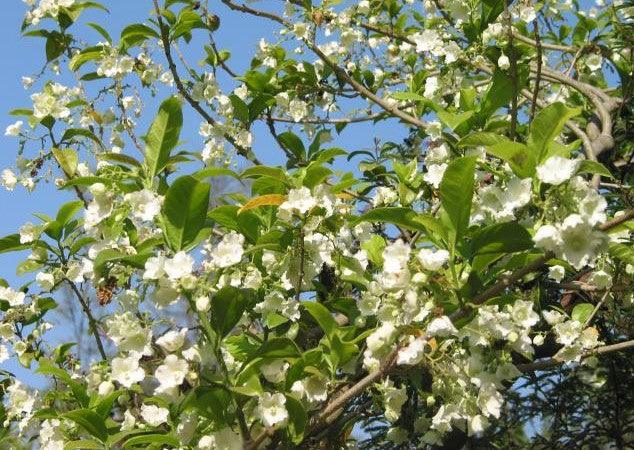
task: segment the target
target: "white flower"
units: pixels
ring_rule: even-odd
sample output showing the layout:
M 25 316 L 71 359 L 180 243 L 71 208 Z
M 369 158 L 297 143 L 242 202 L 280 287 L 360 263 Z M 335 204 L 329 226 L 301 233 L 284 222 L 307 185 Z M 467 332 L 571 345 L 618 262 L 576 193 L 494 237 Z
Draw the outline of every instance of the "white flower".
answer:
M 30 222 L 26 222 L 19 230 L 20 238 L 20 244 L 28 243 L 32 242 L 38 238 L 41 229 Z
M 565 316 L 557 311 L 553 310 L 544 310 L 543 309 L 542 314 L 547 323 L 552 326 L 562 322 L 564 319 L 565 321 Z
M 479 414 L 471 417 L 468 421 L 468 433 L 470 436 L 480 434 L 487 428 L 489 424 L 487 418 Z
M 70 109 L 65 106 L 65 102 L 61 99 L 59 99 L 54 95 L 47 92 L 33 93 L 31 96 L 33 103 L 33 116 L 38 119 L 42 119 L 49 115 L 57 119 L 64 119 L 70 116 Z
M 180 251 L 175 254 L 173 258 L 166 259 L 164 263 L 164 271 L 171 280 L 178 280 L 192 273 L 194 261 L 193 258 L 183 251 Z
M 406 429 L 401 427 L 391 427 L 386 434 L 386 439 L 387 439 L 397 445 L 402 444 L 408 441 L 408 433 Z
M 542 182 L 554 185 L 558 185 L 570 179 L 578 169 L 580 162 L 579 160 L 572 160 L 558 156 L 554 156 L 549 158 L 542 164 L 536 167 L 537 176 Z
M 156 340 L 156 344 L 163 348 L 166 352 L 171 353 L 175 352 L 183 346 L 188 329 L 184 328 L 179 331 L 171 330 L 166 333 L 162 336 Z
M 129 203 L 132 208 L 132 216 L 143 221 L 149 221 L 153 220 L 155 216 L 159 214 L 161 209 L 161 204 L 162 198 L 151 191 L 147 189 L 142 189 L 144 190 L 129 193 L 124 196 L 124 200 Z
M 503 53 L 502 53 L 497 62 L 499 68 L 503 70 L 506 70 L 510 68 L 510 61 L 508 57 Z
M 110 381 L 104 381 L 99 384 L 98 389 L 98 394 L 103 397 L 108 395 L 114 392 L 115 387 L 113 383 Z
M 288 412 L 285 407 L 286 397 L 281 393 L 272 394 L 265 391 L 259 398 L 258 404 L 255 410 L 256 415 L 266 427 L 270 427 L 276 424 L 286 421 L 288 418 Z
M 226 427 L 209 435 L 202 436 L 198 443 L 197 448 L 200 450 L 242 450 L 244 445 L 240 433 L 236 432 L 233 429 Z
M 578 214 L 574 214 L 567 217 L 559 228 L 562 243 L 561 246 L 561 254 L 563 258 L 578 270 L 587 265 L 593 263 L 597 251 L 603 242 L 603 237 L 602 233 L 595 231 L 592 226 Z
M 397 358 L 397 365 L 415 365 L 422 361 L 424 354 L 425 347 L 427 342 L 422 336 L 417 338 L 412 341 L 404 348 L 399 351 Z
M 19 306 L 24 304 L 26 293 L 21 291 L 16 291 L 9 287 L 4 287 L 0 286 L 0 298 L 7 301 L 11 307 Z
M 520 8 L 519 15 L 520 19 L 526 23 L 530 23 L 534 21 L 536 17 L 536 12 L 534 7 L 529 5 L 528 6 L 524 6 Z
M 281 382 L 285 379 L 286 373 L 289 367 L 290 367 L 289 363 L 282 359 L 276 359 L 264 364 L 260 367 L 260 371 L 267 381 L 273 383 L 277 383 Z
M 296 393 L 301 397 L 305 397 L 309 403 L 313 404 L 322 402 L 326 400 L 328 393 L 328 385 L 327 380 L 323 377 L 318 375 L 314 375 L 295 382 L 291 388 L 291 391 Z
M 423 176 L 423 180 L 431 185 L 435 188 L 438 189 L 443 178 L 447 166 L 446 162 L 441 164 L 432 164 L 427 167 L 427 173 Z
M 543 225 L 538 229 L 533 238 L 536 246 L 549 251 L 553 251 L 557 250 L 561 243 L 561 236 L 559 231 L 556 226 L 550 225 Z
M 454 334 L 457 334 L 458 331 L 447 316 L 442 316 L 432 320 L 427 327 L 427 333 L 432 336 L 446 336 Z
M 394 202 L 398 199 L 398 195 L 395 190 L 388 187 L 380 186 L 376 188 L 374 199 L 373 197 L 372 201 L 372 205 L 376 207 L 382 205 L 388 205 Z
M 36 276 L 36 280 L 37 282 L 44 291 L 48 291 L 54 287 L 55 281 L 54 277 L 52 274 L 43 272 L 39 272 Z
M 9 169 L 3 169 L 0 179 L 0 184 L 2 184 L 7 190 L 12 191 L 15 187 L 18 181 L 18 180 L 14 172 Z
M 549 267 L 549 274 L 548 276 L 552 279 L 557 282 L 561 282 L 562 280 L 565 276 L 565 269 L 563 266 L 559 265 L 556 265 Z
M 394 387 L 392 381 L 387 379 L 381 386 L 383 390 L 383 401 L 385 409 L 385 418 L 391 422 L 396 422 L 400 417 L 402 405 L 408 400 L 407 391 L 405 387 L 398 388 Z
M 189 367 L 186 361 L 177 357 L 176 355 L 171 354 L 165 357 L 164 363 L 157 368 L 155 372 L 154 377 L 159 381 L 160 385 L 157 391 L 160 392 L 164 392 L 172 388 L 180 386 L 183 382 L 188 371 Z
M 533 310 L 533 303 L 529 301 L 520 300 L 516 300 L 512 308 L 511 312 L 513 320 L 519 325 L 525 329 L 529 329 L 539 321 L 539 317 L 537 313 Z
M 132 352 L 144 355 L 152 355 L 151 344 L 152 331 L 143 327 L 143 326 L 132 312 L 129 311 L 122 314 L 118 314 L 111 317 L 106 321 L 106 327 L 108 336 L 116 344 L 120 352 Z
M 160 278 L 165 274 L 164 270 L 165 258 L 161 255 L 156 256 L 148 258 L 145 263 L 145 270 L 143 276 L 143 280 L 156 280 Z
M 100 183 L 94 183 L 89 189 L 94 198 L 88 205 L 85 212 L 84 228 L 89 230 L 106 218 L 109 217 L 113 210 L 113 196 L 111 192 L 107 190 L 104 184 Z
M 480 388 L 477 403 L 485 416 L 492 416 L 499 419 L 502 405 L 504 401 L 503 397 L 497 390 L 493 383 L 484 383 Z
M 10 125 L 6 127 L 5 132 L 5 136 L 17 136 L 20 134 L 22 126 L 23 126 L 23 121 L 16 121 L 15 123 Z
M 132 430 L 134 427 L 136 423 L 136 419 L 134 415 L 128 410 L 127 409 L 124 413 L 124 417 L 123 421 L 121 425 L 121 431 L 125 431 Z
M 402 271 L 407 265 L 411 251 L 410 246 L 399 239 L 384 248 L 382 255 L 383 257 L 383 271 L 389 273 L 397 273 Z
M 612 285 L 612 276 L 608 273 L 602 270 L 598 270 L 593 272 L 588 279 L 588 282 L 593 285 L 598 289 L 602 290 L 607 288 Z
M 419 251 L 417 256 L 421 264 L 425 270 L 434 271 L 438 270 L 448 261 L 449 257 L 449 252 L 443 249 L 437 250 L 433 250 L 428 248 L 424 248 Z
M 494 220 L 505 221 L 513 220 L 515 217 L 515 210 L 529 203 L 531 198 L 531 187 L 532 181 L 530 178 L 520 179 L 514 176 L 503 188 L 495 185 L 490 185 L 485 187 L 480 190 L 480 203 L 479 208 L 483 211 L 491 215 Z
M 152 405 L 142 404 L 140 412 L 141 416 L 146 423 L 152 426 L 158 426 L 162 424 L 167 422 L 169 414 L 168 409 Z
M 211 261 L 214 266 L 220 268 L 230 267 L 231 266 L 237 264 L 241 261 L 244 251 L 243 245 L 244 243 L 244 236 L 233 231 L 223 236 L 221 241 L 210 253 Z
M 308 115 L 308 105 L 304 101 L 297 99 L 293 99 L 289 104 L 289 113 L 292 118 L 295 122 L 299 122 Z
M 286 201 L 281 204 L 278 209 L 278 214 L 282 213 L 282 218 L 290 218 L 294 212 L 301 215 L 305 214 L 317 205 L 317 200 L 312 195 L 310 190 L 306 187 L 302 187 L 298 189 L 291 189 L 288 194 Z
M 6 345 L 0 345 L 0 363 L 2 363 L 9 359 L 10 357 L 9 351 Z
M 585 60 L 585 65 L 593 72 L 595 72 L 601 70 L 603 64 L 603 60 L 601 55 L 596 53 L 591 53 L 593 54 L 588 55 Z
M 586 195 L 579 204 L 579 213 L 589 224 L 594 225 L 606 221 L 607 217 L 605 211 L 607 207 L 607 202 L 605 198 L 593 190 L 589 190 Z
M 569 320 L 564 322 L 556 324 L 553 328 L 556 334 L 556 338 L 557 342 L 563 345 L 567 346 L 572 344 L 579 336 L 582 330 L 582 324 L 575 320 Z
M 588 350 L 596 347 L 601 344 L 598 339 L 599 335 L 597 329 L 593 327 L 588 328 L 584 329 L 579 337 L 579 342 L 584 350 Z
M 124 387 L 129 388 L 134 384 L 142 381 L 145 377 L 145 372 L 139 365 L 138 355 L 132 354 L 125 358 L 117 357 L 112 360 L 111 365 L 111 378 L 119 383 Z

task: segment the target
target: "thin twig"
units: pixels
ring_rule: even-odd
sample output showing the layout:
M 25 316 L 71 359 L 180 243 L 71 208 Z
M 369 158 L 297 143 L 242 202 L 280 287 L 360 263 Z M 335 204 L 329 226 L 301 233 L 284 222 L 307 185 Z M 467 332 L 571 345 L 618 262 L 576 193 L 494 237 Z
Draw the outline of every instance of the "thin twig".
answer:
M 536 47 L 536 55 L 537 71 L 535 81 L 530 113 L 530 121 L 532 122 L 535 116 L 537 105 L 537 101 L 539 93 L 541 77 L 542 61 L 542 48 L 538 24 L 538 20 L 536 17 L 533 23 L 534 27 L 534 32 Z

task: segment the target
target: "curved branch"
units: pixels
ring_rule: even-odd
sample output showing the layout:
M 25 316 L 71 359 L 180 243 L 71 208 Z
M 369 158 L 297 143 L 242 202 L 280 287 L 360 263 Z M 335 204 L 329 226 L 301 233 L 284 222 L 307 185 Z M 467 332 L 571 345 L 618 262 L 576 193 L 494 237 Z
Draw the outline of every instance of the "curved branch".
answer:
M 634 349 L 634 340 L 631 340 L 605 346 L 602 346 L 586 352 L 581 356 L 581 359 L 585 359 L 592 356 L 596 356 L 614 352 Z M 543 370 L 564 364 L 566 362 L 553 357 L 530 363 L 518 365 L 516 366 L 521 372 L 528 373 L 536 371 Z
M 169 40 L 168 28 L 163 21 L 158 3 L 158 0 L 153 0 L 158 23 L 160 30 L 161 40 L 170 71 L 174 79 L 174 81 L 179 92 L 195 111 L 196 110 L 209 124 L 214 125 L 217 123 L 210 114 L 205 111 L 198 102 L 193 99 L 185 87 L 179 75 L 173 58 L 171 52 L 171 44 Z M 234 138 L 225 133 L 224 138 L 234 146 L 239 154 L 257 165 L 261 164 L 252 151 L 237 144 Z

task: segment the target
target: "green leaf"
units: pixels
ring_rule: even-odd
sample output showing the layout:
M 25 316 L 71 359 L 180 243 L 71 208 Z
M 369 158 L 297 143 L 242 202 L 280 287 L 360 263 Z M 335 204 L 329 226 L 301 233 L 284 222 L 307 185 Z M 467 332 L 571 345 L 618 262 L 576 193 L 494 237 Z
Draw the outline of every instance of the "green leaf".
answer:
M 205 224 L 209 202 L 210 192 L 210 185 L 199 181 L 192 176 L 186 175 L 175 180 L 166 193 L 163 210 L 166 239 L 172 249 L 176 251 L 190 248 L 198 243 L 197 239 Z
M 301 305 L 306 309 L 319 325 L 324 332 L 329 340 L 338 326 L 328 309 L 323 305 L 314 301 L 304 301 Z
M 488 226 L 479 230 L 474 234 L 469 246 L 469 254 L 472 259 L 472 270 L 478 272 L 489 264 L 507 254 L 528 250 L 533 248 L 533 242 L 530 235 L 526 229 L 513 221 Z
M 191 10 L 186 8 L 180 11 L 176 24 L 172 27 L 171 40 L 175 40 L 180 37 L 184 35 L 188 35 L 195 28 L 206 28 L 204 23 L 201 18 L 198 14 Z
M 141 43 L 148 39 L 154 38 L 159 39 L 160 37 L 157 31 L 147 25 L 136 23 L 138 24 L 132 24 L 124 28 L 121 33 L 120 44 L 121 49 L 124 51 Z
M 68 128 L 64 133 L 62 137 L 62 141 L 69 141 L 76 137 L 84 137 L 90 139 L 96 143 L 103 148 L 101 141 L 94 133 L 89 130 L 80 128 Z
M 634 246 L 626 244 L 620 243 L 615 244 L 611 244 L 609 248 L 609 252 L 612 257 L 627 263 L 634 265 Z
M 30 244 L 24 244 L 20 243 L 20 234 L 14 234 L 8 235 L 0 239 L 0 253 L 4 253 L 8 252 L 19 251 L 30 247 Z
M 386 247 L 386 243 L 384 238 L 378 235 L 373 234 L 371 237 L 361 244 L 361 248 L 366 251 L 369 260 L 375 265 L 381 267 L 383 263 L 383 258 L 382 254 L 385 247 Z
M 514 84 L 513 79 L 502 70 L 496 69 L 493 75 L 491 85 L 487 91 L 481 104 L 480 109 L 478 114 L 482 120 L 486 120 L 500 108 L 509 104 L 513 96 L 513 88 Z M 521 83 L 519 83 L 518 89 L 521 88 Z
M 107 441 L 108 434 L 104 419 L 95 412 L 89 409 L 77 409 L 63 414 L 62 417 L 70 420 L 76 423 L 91 435 L 103 442 Z
M 213 386 L 198 386 L 189 392 L 181 405 L 181 410 L 186 411 L 192 409 L 196 410 L 200 414 L 217 422 L 222 423 L 226 421 L 230 407 L 232 403 L 232 398 L 230 393 L 224 388 Z
M 55 221 L 59 223 L 62 227 L 66 225 L 83 207 L 83 202 L 78 200 L 76 201 L 71 201 L 62 205 L 58 211 Z
M 301 352 L 297 345 L 293 340 L 284 337 L 279 338 L 272 338 L 262 344 L 253 356 L 265 359 L 297 358 L 301 357 Z
M 125 390 L 118 390 L 111 393 L 104 397 L 97 397 L 98 401 L 93 408 L 95 412 L 105 420 L 110 416 L 111 411 L 114 404 L 120 396 L 126 392 Z
M 577 173 L 585 173 L 598 174 L 605 177 L 610 178 L 614 178 L 609 169 L 599 162 L 595 161 L 587 160 L 583 160 L 580 164 Z
M 247 307 L 252 304 L 253 292 L 247 289 L 242 289 L 230 286 L 226 286 L 219 290 L 212 298 L 209 319 L 211 325 L 215 332 L 223 339 L 238 323 Z
M 298 160 L 303 161 L 306 159 L 306 150 L 303 143 L 299 137 L 293 133 L 289 131 L 282 133 L 278 136 L 278 139 L 285 150 L 289 152 L 297 158 Z
M 78 440 L 76 441 L 71 441 L 64 444 L 64 450 L 103 450 L 103 444 L 99 442 L 92 440 Z
M 511 141 L 502 135 L 490 132 L 476 132 L 468 135 L 461 139 L 457 144 L 460 147 L 473 147 L 484 146 L 486 147 Z
M 590 317 L 594 309 L 594 305 L 587 303 L 576 304 L 571 314 L 571 318 L 583 324 L 585 324 Z
M 454 236 L 454 242 L 463 237 L 469 223 L 474 187 L 474 181 L 476 157 L 461 157 L 450 162 L 445 172 L 442 180 L 440 184 L 440 194 L 442 205 L 448 216 L 453 228 Z
M 145 162 L 148 178 L 152 178 L 160 172 L 165 166 L 169 159 L 171 151 L 175 148 L 178 143 L 183 121 L 183 116 L 180 102 L 174 95 L 163 102 L 160 107 L 158 113 L 147 134 L 146 139 L 146 147 Z
M 114 262 L 138 268 L 143 268 L 146 260 L 150 257 L 150 252 L 143 252 L 135 254 L 129 254 L 117 249 L 108 249 L 105 249 L 98 253 L 94 261 L 94 272 L 97 276 L 101 276 L 104 274 L 104 270 L 107 263 L 114 263 Z
M 145 434 L 145 435 L 130 437 L 125 443 L 123 447 L 125 449 L 130 449 L 136 446 L 142 445 L 144 448 L 154 448 L 154 446 L 148 447 L 148 444 L 159 444 L 159 447 L 155 448 L 165 448 L 162 446 L 170 446 L 175 448 L 179 446 L 179 440 L 174 437 L 170 435 L 164 434 Z
M 88 406 L 89 402 L 89 398 L 86 391 L 86 386 L 72 379 L 70 375 L 64 370 L 52 364 L 52 362 L 46 359 L 39 359 L 39 366 L 36 372 L 43 375 L 47 375 L 56 377 L 70 388 L 73 393 L 73 395 L 80 405 L 84 407 Z
M 384 207 L 380 208 L 375 208 L 364 214 L 358 217 L 353 221 L 355 225 L 361 222 L 373 222 L 390 223 L 407 229 L 425 232 L 429 232 L 430 226 L 434 228 L 434 219 L 429 216 L 422 215 L 415 212 L 411 208 L 395 207 Z
M 397 93 L 393 93 L 389 96 L 397 100 L 408 101 L 425 102 L 429 101 L 426 98 L 418 94 L 411 92 L 395 92 Z
M 472 255 L 478 255 L 494 253 L 510 253 L 527 250 L 533 248 L 533 242 L 530 235 L 526 229 L 516 222 L 505 222 L 484 227 L 476 232 L 473 236 L 470 246 Z
M 505 141 L 486 148 L 486 152 L 501 159 L 509 164 L 514 173 L 521 178 L 532 178 L 535 172 L 536 162 L 536 154 L 535 150 L 521 143 L 510 141 Z
M 137 159 L 131 156 L 122 153 L 106 152 L 104 153 L 98 153 L 97 156 L 98 159 L 101 160 L 118 163 L 139 168 L 143 166 Z
M 285 406 L 288 412 L 289 419 L 288 424 L 288 429 L 291 439 L 295 444 L 299 444 L 303 440 L 306 427 L 308 420 L 308 415 L 300 401 L 289 395 L 286 395 L 286 401 Z
M 240 180 L 240 175 L 229 169 L 220 167 L 208 167 L 192 174 L 193 177 L 201 181 L 205 180 L 207 178 L 219 176 L 228 176 Z
M 47 38 L 45 47 L 47 62 L 53 61 L 64 53 L 68 44 L 68 38 L 64 34 L 54 31 L 50 32 Z
M 248 167 L 240 176 L 243 178 L 249 178 L 268 177 L 276 179 L 284 183 L 284 184 L 288 184 L 288 178 L 285 171 L 282 169 L 277 167 L 261 166 Z
M 436 113 L 441 122 L 452 130 L 456 130 L 461 125 L 470 119 L 474 115 L 475 111 L 468 111 L 460 113 L 453 113 L 445 110 L 442 108 L 438 107 L 434 109 L 436 109 Z
M 551 142 L 561 133 L 566 121 L 580 114 L 582 108 L 569 108 L 561 102 L 556 102 L 541 110 L 535 117 L 530 126 L 528 145 L 533 148 L 537 155 L 537 159 L 540 163 L 545 156 Z
M 312 163 L 307 167 L 305 175 L 302 182 L 304 186 L 309 187 L 307 188 L 312 189 L 323 182 L 327 178 L 333 173 L 330 169 L 322 166 L 321 163 Z
M 92 28 L 96 31 L 102 36 L 105 38 L 108 43 L 112 44 L 112 39 L 108 32 L 101 26 L 97 23 L 89 22 L 90 23 L 86 23 L 86 25 Z
M 69 63 L 69 67 L 71 71 L 76 71 L 80 69 L 83 65 L 91 61 L 101 59 L 104 53 L 104 49 L 103 46 L 92 46 L 84 49 L 72 57 Z

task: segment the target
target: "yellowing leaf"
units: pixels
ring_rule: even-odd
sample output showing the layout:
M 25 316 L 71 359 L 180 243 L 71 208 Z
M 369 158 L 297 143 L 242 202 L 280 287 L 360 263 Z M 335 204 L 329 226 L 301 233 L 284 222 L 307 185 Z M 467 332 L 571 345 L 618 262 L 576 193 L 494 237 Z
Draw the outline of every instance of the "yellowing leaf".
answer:
M 431 350 L 431 352 L 429 353 L 433 354 L 436 350 L 438 346 L 437 343 L 436 339 L 433 337 L 430 340 L 429 338 L 428 344 L 430 346 Z
M 283 203 L 286 199 L 286 195 L 276 194 L 270 194 L 257 197 L 249 201 L 238 210 L 238 214 L 239 214 L 245 211 L 263 206 L 277 206 Z
M 61 149 L 53 148 L 52 153 L 62 170 L 68 178 L 72 178 L 74 176 L 78 163 L 78 156 L 76 151 L 72 149 Z
M 336 194 L 336 197 L 343 200 L 351 200 L 355 197 L 349 193 L 345 192 L 341 192 Z

